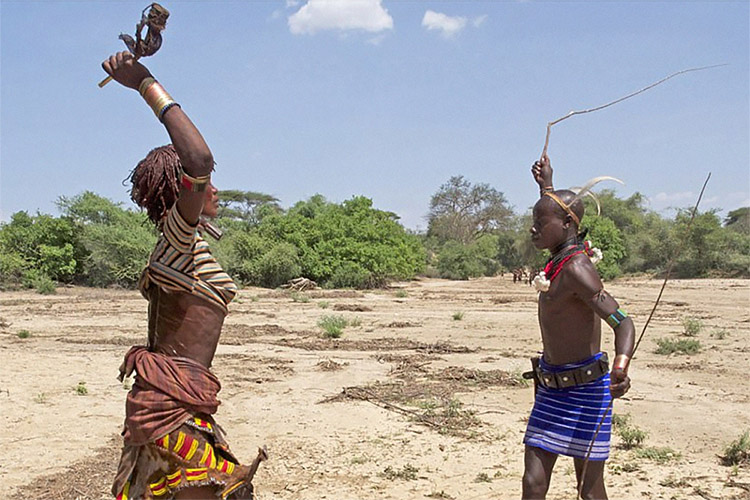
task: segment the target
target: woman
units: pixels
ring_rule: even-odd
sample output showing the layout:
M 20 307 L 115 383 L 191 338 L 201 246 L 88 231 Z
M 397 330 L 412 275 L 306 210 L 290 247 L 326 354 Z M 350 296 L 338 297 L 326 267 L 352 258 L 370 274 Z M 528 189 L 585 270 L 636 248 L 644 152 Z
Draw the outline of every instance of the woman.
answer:
M 123 86 L 138 90 L 166 127 L 173 144 L 154 149 L 133 169 L 131 197 L 160 229 L 161 234 L 139 283 L 140 291 L 149 301 L 148 346 L 133 346 L 120 369 L 120 378 L 137 372 L 134 386 L 127 396 L 123 451 L 113 490 L 116 499 L 155 498 L 190 499 L 194 498 L 253 499 L 251 480 L 260 461 L 266 457 L 263 449 L 251 467 L 241 466 L 229 450 L 220 430 L 211 417 L 218 407 L 219 381 L 209 370 L 218 342 L 227 306 L 236 294 L 236 286 L 212 256 L 207 244 L 199 234 L 200 217 L 215 217 L 218 205 L 217 191 L 209 181 L 213 166 L 212 155 L 201 134 L 180 107 L 151 75 L 148 69 L 127 52 L 119 52 L 102 63 L 104 70 Z

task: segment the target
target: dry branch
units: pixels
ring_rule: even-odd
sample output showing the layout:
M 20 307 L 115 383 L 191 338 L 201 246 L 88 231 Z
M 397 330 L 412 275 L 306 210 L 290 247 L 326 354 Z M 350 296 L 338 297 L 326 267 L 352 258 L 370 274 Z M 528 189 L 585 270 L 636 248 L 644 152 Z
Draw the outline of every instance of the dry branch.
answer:
M 547 128 L 545 142 L 542 154 L 543 158 L 547 153 L 551 128 L 552 126 L 566 119 L 576 115 L 588 113 L 603 109 L 618 103 L 642 93 L 674 77 L 684 73 L 709 69 L 727 65 L 725 64 L 714 65 L 687 69 L 679 71 L 665 77 L 658 81 L 620 98 L 602 105 L 592 108 L 575 111 L 571 111 L 566 115 L 548 123 Z

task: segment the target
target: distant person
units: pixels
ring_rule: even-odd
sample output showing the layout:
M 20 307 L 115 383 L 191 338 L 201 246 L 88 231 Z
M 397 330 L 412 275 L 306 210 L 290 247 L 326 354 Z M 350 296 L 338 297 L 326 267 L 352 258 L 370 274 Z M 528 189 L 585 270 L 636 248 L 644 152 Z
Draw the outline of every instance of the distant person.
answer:
M 103 69 L 122 85 L 138 91 L 165 126 L 173 144 L 153 149 L 131 172 L 132 200 L 143 208 L 161 233 L 139 284 L 140 291 L 149 302 L 148 345 L 131 347 L 120 369 L 120 378 L 136 373 L 135 382 L 127 397 L 123 451 L 112 491 L 116 499 L 195 499 L 200 498 L 253 499 L 253 489 L 251 481 L 263 452 L 250 467 L 241 465 L 230 451 L 221 430 L 212 417 L 218 406 L 219 380 L 209 371 L 218 343 L 227 308 L 237 292 L 235 284 L 216 262 L 201 234 L 201 217 L 215 217 L 218 206 L 217 190 L 209 180 L 215 161 L 201 134 L 181 108 L 152 76 L 148 69 L 127 52 L 119 52 L 102 63 Z
M 559 454 L 573 457 L 579 488 L 583 480 L 582 495 L 583 499 L 607 499 L 603 473 L 610 446 L 611 412 L 607 416 L 593 446 L 586 472 L 586 477 L 582 477 L 584 461 L 597 427 L 611 400 L 625 394 L 631 386 L 627 371 L 634 344 L 634 325 L 613 297 L 606 292 L 591 258 L 592 252 L 579 234 L 579 225 L 584 213 L 583 202 L 571 190 L 554 191 L 550 160 L 546 155 L 532 166 L 533 177 L 540 187 L 540 199 L 534 206 L 531 239 L 536 248 L 550 250 L 551 258 L 534 283 L 540 291 L 538 302 L 538 314 L 544 353 L 532 361 L 535 384 L 535 400 L 525 435 L 525 467 L 522 485 L 522 499 L 544 499 L 549 488 L 552 471 Z M 616 356 L 610 373 L 606 353 L 601 352 L 601 317 L 614 329 Z

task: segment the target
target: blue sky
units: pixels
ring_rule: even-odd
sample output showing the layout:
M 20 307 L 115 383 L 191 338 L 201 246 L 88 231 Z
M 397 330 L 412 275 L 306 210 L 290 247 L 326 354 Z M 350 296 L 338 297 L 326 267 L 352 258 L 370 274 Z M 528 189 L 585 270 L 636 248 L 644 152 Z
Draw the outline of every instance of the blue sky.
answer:
M 538 195 L 528 170 L 543 148 L 546 123 L 574 110 L 605 104 L 681 69 L 723 63 L 729 66 L 678 76 L 649 91 L 606 110 L 574 117 L 553 127 L 549 150 L 559 187 L 578 185 L 597 175 L 614 175 L 627 183 L 616 188 L 623 197 L 639 190 L 655 210 L 691 206 L 708 171 L 714 172 L 702 207 L 729 210 L 750 204 L 749 2 L 517 2 L 345 0 L 218 2 L 164 1 L 171 14 L 161 50 L 144 62 L 200 128 L 218 162 L 214 182 L 219 188 L 261 191 L 277 196 L 285 207 L 319 192 L 337 203 L 358 194 L 372 198 L 376 207 L 398 213 L 406 227 L 423 229 L 431 195 L 454 174 L 499 188 L 519 213 L 531 206 Z M 116 37 L 121 32 L 131 33 L 147 1 L 1 2 L 0 7 L 0 221 L 21 210 L 56 214 L 55 199 L 89 190 L 131 206 L 122 179 L 151 148 L 168 142 L 167 134 L 137 93 L 114 84 L 98 89 L 103 58 L 125 47 Z

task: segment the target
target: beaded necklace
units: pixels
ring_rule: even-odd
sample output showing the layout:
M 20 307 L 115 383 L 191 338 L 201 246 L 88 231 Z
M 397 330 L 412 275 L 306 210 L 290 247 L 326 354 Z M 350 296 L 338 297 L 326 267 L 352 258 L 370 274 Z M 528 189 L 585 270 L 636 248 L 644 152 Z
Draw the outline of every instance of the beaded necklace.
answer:
M 592 249 L 589 241 L 584 241 L 576 240 L 576 243 L 565 244 L 563 249 L 555 253 L 548 261 L 545 267 L 533 281 L 535 288 L 539 291 L 544 292 L 548 291 L 552 281 L 555 279 L 562 270 L 565 264 L 574 256 L 583 253 L 590 257 L 594 263 L 598 262 L 601 258 L 601 251 L 597 249 Z
M 556 276 L 560 273 L 566 262 L 576 255 L 587 252 L 586 244 L 578 243 L 568 246 L 555 254 L 550 258 L 545 267 L 544 270 L 545 275 L 549 281 L 554 280 Z

